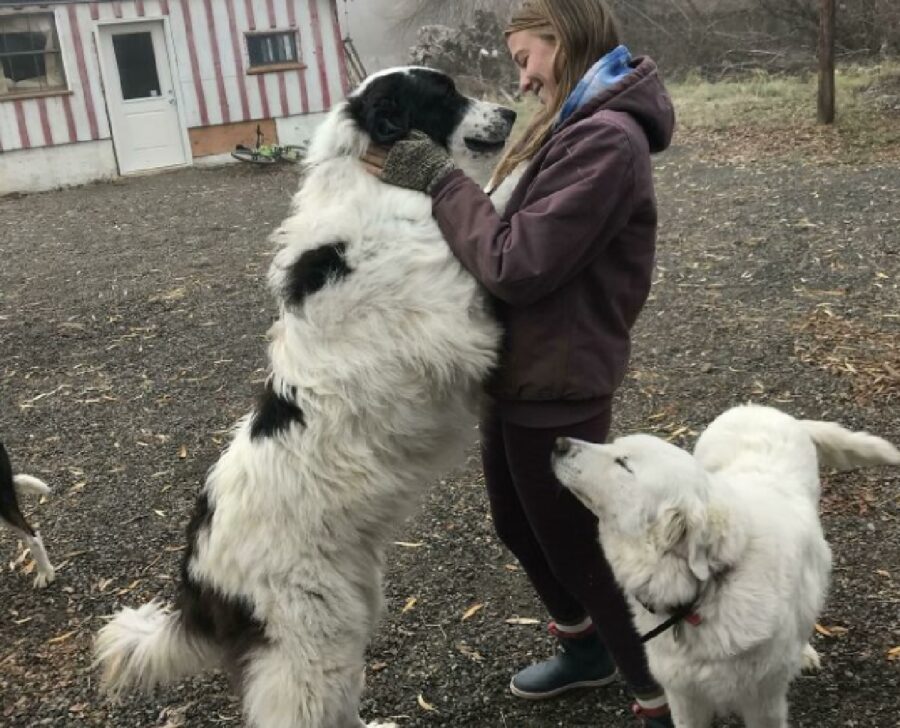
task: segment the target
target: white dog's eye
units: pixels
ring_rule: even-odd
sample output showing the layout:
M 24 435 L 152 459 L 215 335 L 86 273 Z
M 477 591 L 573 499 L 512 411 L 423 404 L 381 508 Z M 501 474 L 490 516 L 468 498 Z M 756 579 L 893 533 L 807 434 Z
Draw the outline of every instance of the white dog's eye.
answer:
M 627 458 L 623 457 L 617 457 L 614 462 L 628 472 L 633 475 L 634 474 L 631 468 L 629 467 Z

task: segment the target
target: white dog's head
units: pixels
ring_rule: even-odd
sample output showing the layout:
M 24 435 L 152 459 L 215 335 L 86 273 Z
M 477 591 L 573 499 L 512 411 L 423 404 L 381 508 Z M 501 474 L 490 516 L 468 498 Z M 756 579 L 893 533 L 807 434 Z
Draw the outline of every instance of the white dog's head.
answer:
M 648 604 L 663 611 L 695 600 L 703 583 L 724 566 L 719 562 L 721 541 L 717 520 L 710 507 L 708 475 L 692 455 L 669 443 L 648 435 L 633 435 L 617 439 L 613 444 L 600 445 L 564 438 L 557 441 L 553 456 L 553 468 L 557 478 L 597 515 L 604 548 L 618 580 L 624 589 Z
M 357 155 L 370 143 L 387 146 L 405 137 L 413 130 L 423 132 L 449 151 L 458 165 L 468 172 L 491 162 L 504 148 L 516 118 L 516 111 L 499 105 L 471 98 L 459 93 L 452 78 L 440 71 L 421 67 L 399 67 L 376 73 L 366 79 L 332 112 L 331 123 L 314 139 L 308 161 L 314 162 L 339 155 Z

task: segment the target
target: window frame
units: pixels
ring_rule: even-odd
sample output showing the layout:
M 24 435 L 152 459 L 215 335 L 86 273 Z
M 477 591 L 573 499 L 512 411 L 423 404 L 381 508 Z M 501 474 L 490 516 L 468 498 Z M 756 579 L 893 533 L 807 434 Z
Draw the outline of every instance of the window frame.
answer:
M 59 71 L 62 78 L 62 85 L 51 87 L 40 88 L 14 89 L 0 92 L 0 103 L 10 100 L 68 95 L 73 93 L 70 86 L 63 52 L 60 42 L 58 27 L 55 12 L 22 12 L 0 13 L 0 33 L 5 21 L 26 19 L 26 23 L 32 18 L 41 18 L 49 20 L 54 47 L 50 50 L 6 52 L 0 50 L 0 58 L 27 55 L 36 56 L 41 55 L 45 57 L 45 71 L 46 69 L 46 56 L 51 54 L 56 57 Z M 2 65 L 0 65 L 0 73 L 2 73 Z
M 297 28 L 274 28 L 265 30 L 249 31 L 244 33 L 244 46 L 247 61 L 246 72 L 249 75 L 268 73 L 289 70 L 301 70 L 307 68 L 307 64 L 302 61 L 302 50 L 300 34 Z M 291 36 L 297 58 L 293 61 L 284 61 L 266 64 L 254 65 L 250 53 L 250 39 L 262 36 Z

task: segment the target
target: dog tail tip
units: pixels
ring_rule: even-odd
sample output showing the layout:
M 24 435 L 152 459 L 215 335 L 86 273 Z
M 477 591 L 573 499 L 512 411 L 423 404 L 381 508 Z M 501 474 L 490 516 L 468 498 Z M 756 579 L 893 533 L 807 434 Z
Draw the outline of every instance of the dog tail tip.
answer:
M 50 495 L 53 489 L 43 481 L 33 476 L 24 474 L 19 474 L 13 477 L 14 486 L 21 491 L 41 495 Z
M 863 466 L 888 465 L 900 466 L 900 451 L 891 443 L 884 439 L 865 432 L 857 432 L 851 431 L 835 423 L 807 420 L 801 421 L 815 444 L 822 466 L 845 470 Z
M 210 651 L 204 643 L 188 638 L 179 612 L 174 612 L 157 599 L 136 608 L 123 608 L 98 633 L 95 641 L 93 668 L 102 668 L 101 692 L 113 700 L 133 689 L 148 693 L 157 687 L 198 672 L 210 664 Z

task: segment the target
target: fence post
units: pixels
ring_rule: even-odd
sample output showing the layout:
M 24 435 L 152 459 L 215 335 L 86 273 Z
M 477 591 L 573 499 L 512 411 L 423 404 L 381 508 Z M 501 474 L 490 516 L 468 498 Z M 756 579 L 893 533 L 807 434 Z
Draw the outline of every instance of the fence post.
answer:
M 818 49 L 819 72 L 818 109 L 818 121 L 822 124 L 833 124 L 835 117 L 835 32 L 836 0 L 820 0 L 820 23 Z

